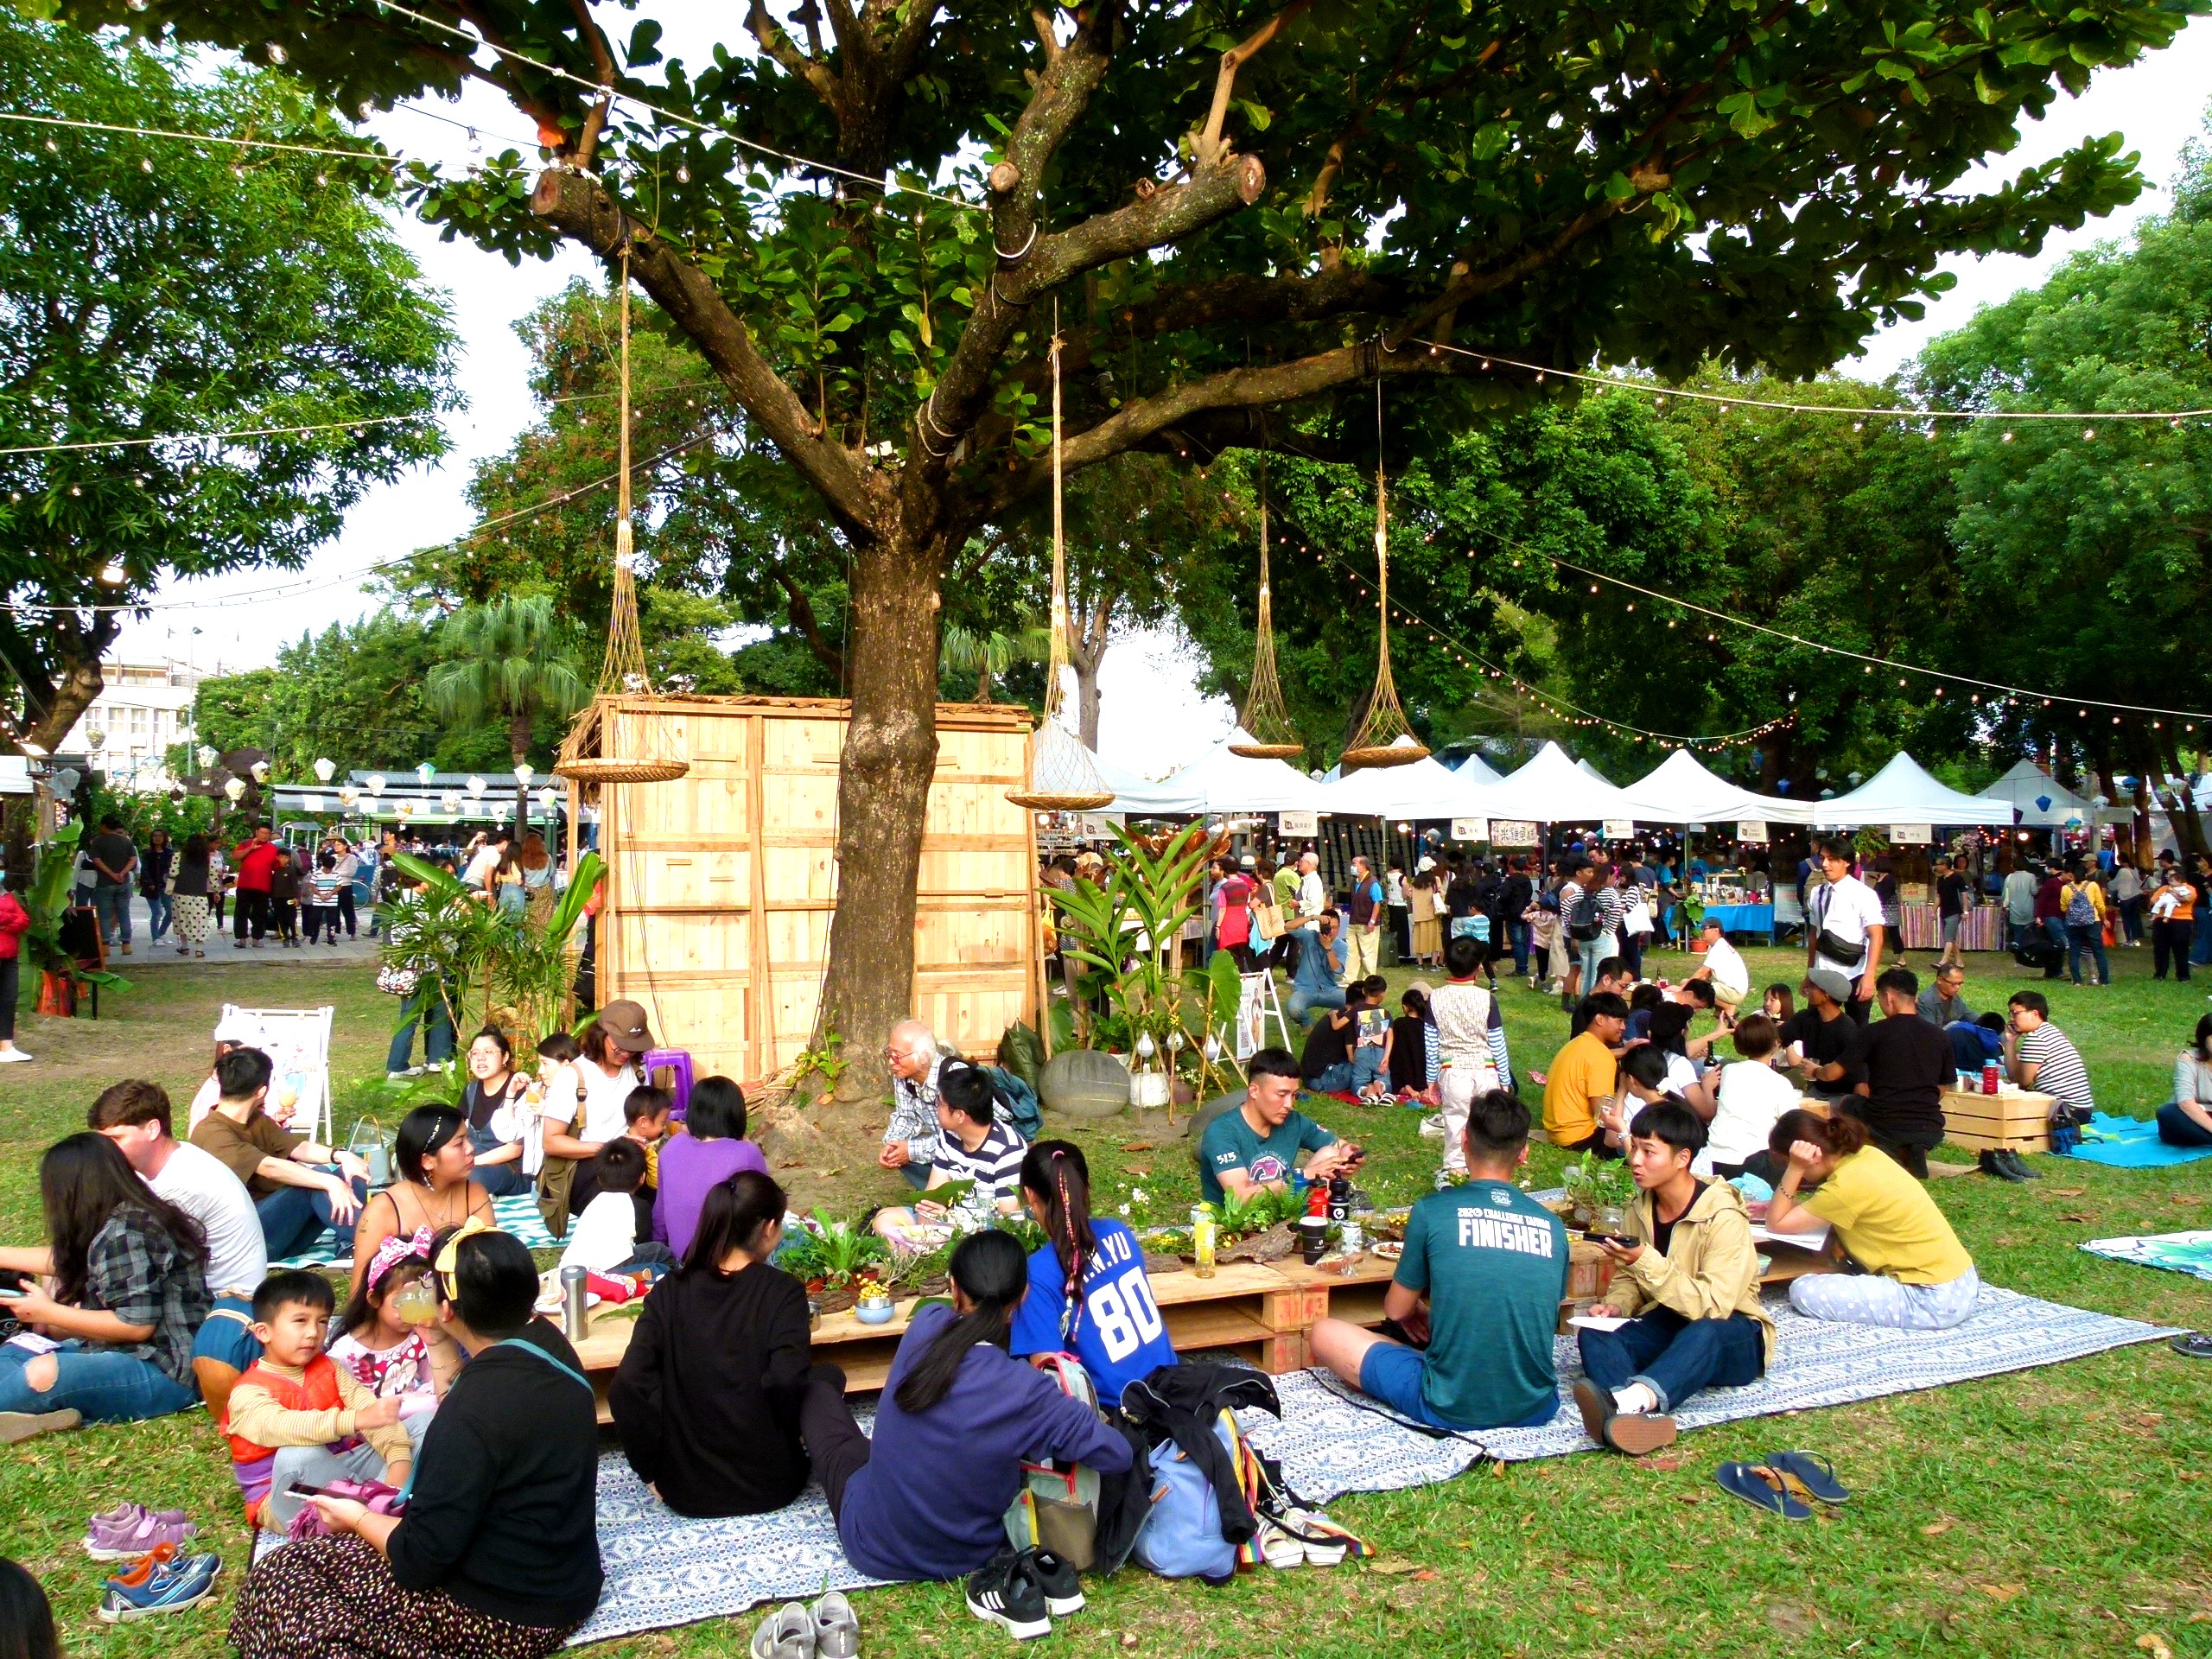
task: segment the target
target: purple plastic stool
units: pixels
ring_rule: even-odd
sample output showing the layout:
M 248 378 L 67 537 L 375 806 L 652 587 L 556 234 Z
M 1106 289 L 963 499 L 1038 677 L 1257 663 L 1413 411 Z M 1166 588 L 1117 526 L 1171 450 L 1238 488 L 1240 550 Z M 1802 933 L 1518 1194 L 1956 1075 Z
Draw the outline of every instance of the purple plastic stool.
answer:
M 693 1059 L 686 1050 L 657 1049 L 644 1053 L 639 1062 L 642 1074 L 649 1079 L 656 1069 L 665 1067 L 672 1071 L 673 1119 L 678 1122 L 687 1121 L 689 1100 L 694 1083 Z

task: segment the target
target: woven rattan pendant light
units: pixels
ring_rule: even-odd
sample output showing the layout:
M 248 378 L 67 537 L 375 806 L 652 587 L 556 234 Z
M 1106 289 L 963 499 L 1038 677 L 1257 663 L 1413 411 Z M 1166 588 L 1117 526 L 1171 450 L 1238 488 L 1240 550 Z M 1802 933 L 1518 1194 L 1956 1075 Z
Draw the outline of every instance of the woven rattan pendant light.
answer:
M 1425 758 L 1431 753 L 1414 735 L 1395 689 L 1389 655 L 1387 494 L 1381 450 L 1381 388 L 1377 385 L 1378 447 L 1375 544 L 1377 561 L 1379 631 L 1377 675 L 1359 731 L 1339 759 L 1343 772 L 1408 765 Z
M 1065 554 L 1060 358 L 1061 345 L 1055 303 L 1055 330 L 1050 350 L 1052 380 L 1052 579 L 1050 624 L 1050 645 L 1046 707 L 1033 739 L 1027 787 L 1007 792 L 1007 799 L 1017 805 L 1033 811 L 1083 811 L 1105 807 L 1116 798 L 1099 773 L 1093 753 L 1058 718 L 1065 701 L 1064 672 L 1070 662 L 1070 627 Z
M 629 261 L 626 240 L 622 250 L 620 315 L 619 473 L 612 602 L 606 652 L 594 697 L 569 731 L 554 767 L 556 773 L 584 784 L 664 782 L 681 778 L 688 772 L 688 762 L 670 750 L 660 718 L 619 713 L 618 699 L 653 695 L 642 648 L 635 583 L 632 485 Z
M 1277 673 L 1272 628 L 1268 512 L 1263 476 L 1260 515 L 1260 550 L 1254 662 L 1246 704 L 1238 724 L 1248 741 L 1230 743 L 1230 753 L 1247 758 L 1293 760 L 1303 756 L 1305 745 L 1299 741 L 1284 706 Z

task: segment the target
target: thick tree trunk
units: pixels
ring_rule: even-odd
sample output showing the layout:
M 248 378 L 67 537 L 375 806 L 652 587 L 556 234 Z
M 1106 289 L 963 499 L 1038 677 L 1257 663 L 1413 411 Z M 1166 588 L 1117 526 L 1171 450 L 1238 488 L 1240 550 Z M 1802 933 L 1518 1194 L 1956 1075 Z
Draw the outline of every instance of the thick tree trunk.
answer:
M 2171 790 L 2170 819 L 2183 855 L 2191 857 L 2208 851 L 2205 827 L 2195 805 L 2194 794 L 2183 767 L 2172 732 L 2160 728 L 2153 739 L 2162 772 L 2182 779 L 2180 785 Z
M 851 627 L 847 658 L 851 685 L 851 712 L 840 770 L 836 903 L 817 1033 L 840 1033 L 849 1065 L 837 1090 L 841 1100 L 873 1100 L 884 1088 L 883 1043 L 893 1023 L 913 1014 L 916 899 L 920 849 L 938 747 L 934 721 L 938 686 L 938 611 L 943 545 L 914 546 L 894 534 L 856 547 L 852 563 Z
M 1095 753 L 1097 749 L 1101 706 L 1099 670 L 1105 651 L 1103 645 L 1096 655 L 1072 664 L 1077 681 L 1077 701 L 1081 741 Z
M 98 660 L 71 664 L 22 734 L 51 753 L 59 751 L 72 728 L 105 689 L 105 682 Z

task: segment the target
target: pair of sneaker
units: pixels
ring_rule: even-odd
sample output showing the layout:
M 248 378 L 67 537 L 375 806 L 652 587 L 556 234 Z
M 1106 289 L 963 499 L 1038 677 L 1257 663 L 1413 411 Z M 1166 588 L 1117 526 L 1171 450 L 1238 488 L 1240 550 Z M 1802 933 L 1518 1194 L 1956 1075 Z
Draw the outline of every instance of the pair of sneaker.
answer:
M 1332 1567 L 1341 1564 L 1351 1545 L 1351 1536 L 1327 1519 L 1325 1515 L 1296 1507 L 1285 1509 L 1278 1518 L 1262 1518 L 1257 1540 L 1265 1564 L 1272 1569 L 1285 1570 L 1303 1566 Z
M 1009 1548 L 1001 1551 L 991 1563 L 969 1577 L 964 1587 L 968 1608 L 975 1618 L 999 1624 L 1017 1640 L 1028 1640 L 1050 1634 L 1052 1617 L 1065 1618 L 1082 1610 L 1086 1602 L 1073 1566 L 1051 1552 L 1033 1549 L 1016 1551 Z
M 860 1627 L 847 1596 L 832 1590 L 808 1607 L 797 1602 L 788 1603 L 758 1625 L 750 1645 L 751 1659 L 854 1659 L 860 1649 Z
M 164 1543 L 141 1558 L 130 1570 L 107 1580 L 97 1612 L 102 1623 L 119 1624 L 186 1611 L 211 1600 L 223 1563 L 214 1554 L 182 1555 L 174 1544 Z
M 125 1503 L 112 1510 L 91 1516 L 82 1546 L 92 1561 L 139 1560 L 166 1545 L 175 1551 L 196 1535 L 196 1525 L 180 1510 L 150 1510 L 135 1503 Z

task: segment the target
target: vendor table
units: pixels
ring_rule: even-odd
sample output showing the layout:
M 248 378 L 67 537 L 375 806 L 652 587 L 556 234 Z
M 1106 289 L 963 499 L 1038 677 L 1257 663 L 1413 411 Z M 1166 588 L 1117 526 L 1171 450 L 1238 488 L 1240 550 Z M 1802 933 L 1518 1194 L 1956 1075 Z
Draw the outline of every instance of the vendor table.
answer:
M 1732 905 L 1709 903 L 1705 906 L 1703 916 L 1706 920 L 1719 920 L 1726 934 L 1748 933 L 1764 935 L 1771 944 L 1775 930 L 1775 910 L 1771 903 Z

